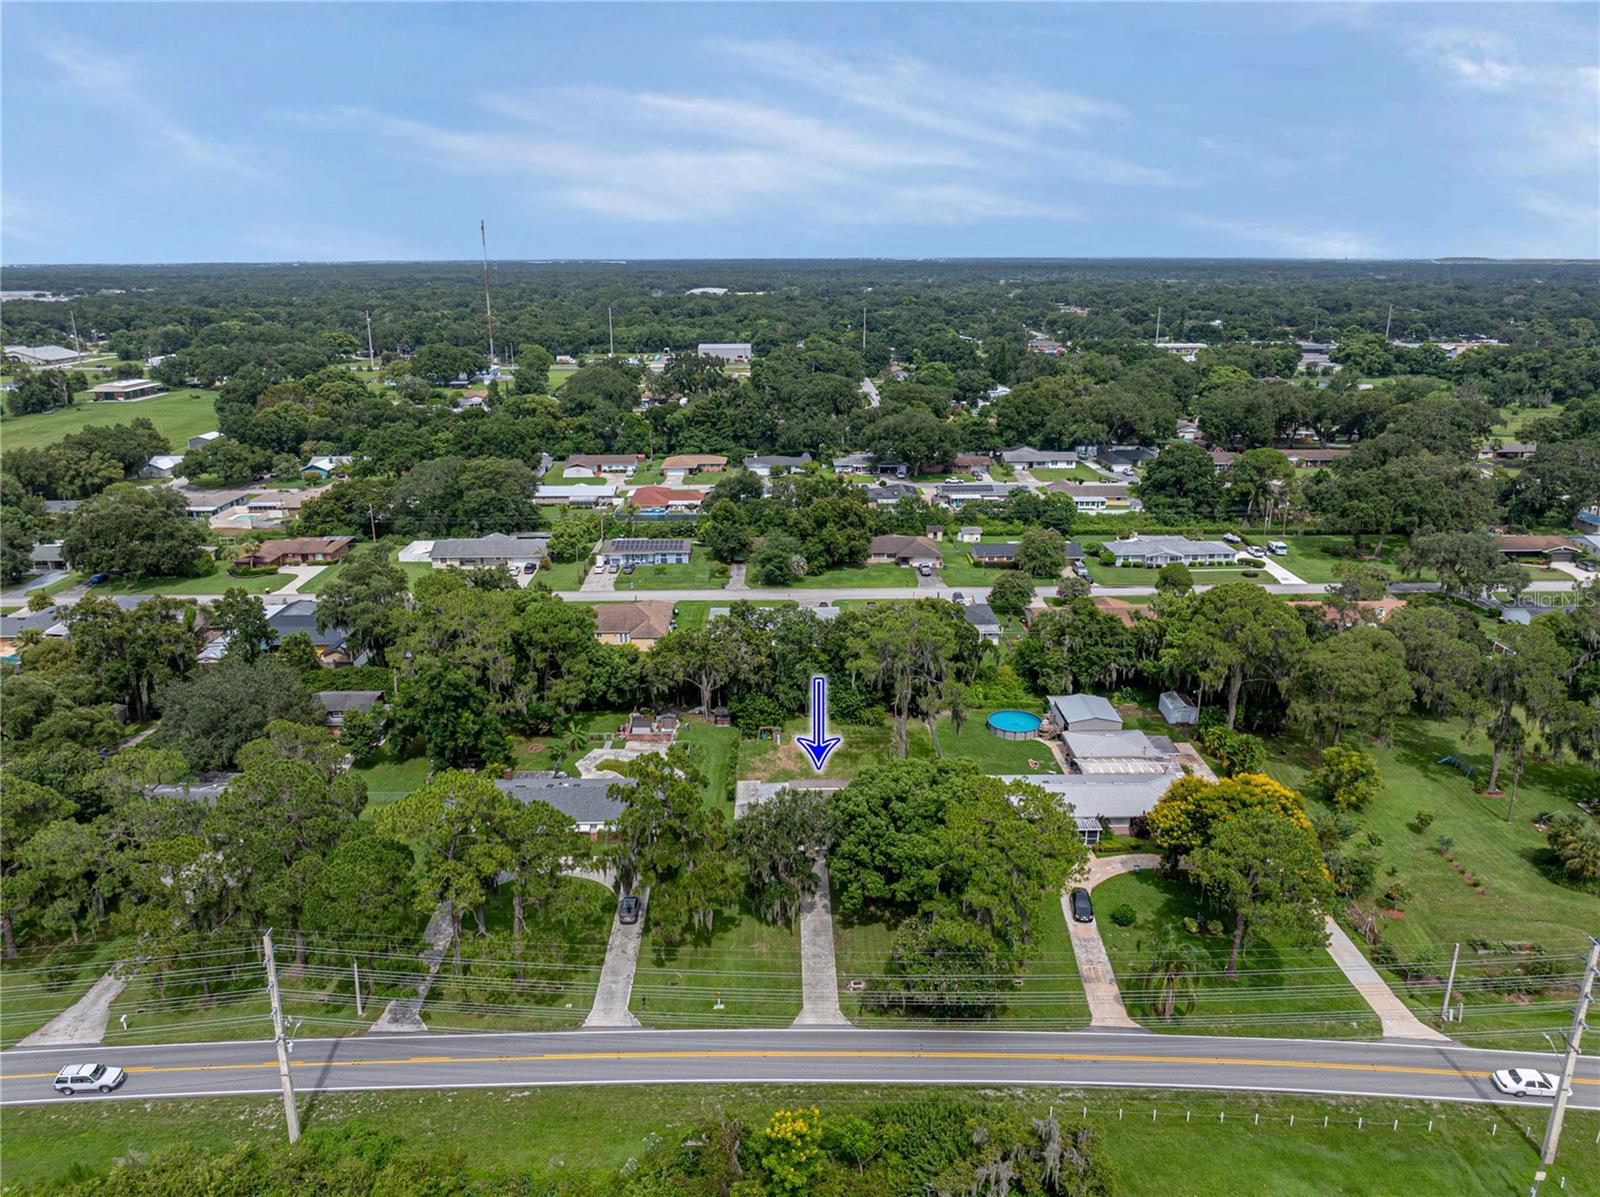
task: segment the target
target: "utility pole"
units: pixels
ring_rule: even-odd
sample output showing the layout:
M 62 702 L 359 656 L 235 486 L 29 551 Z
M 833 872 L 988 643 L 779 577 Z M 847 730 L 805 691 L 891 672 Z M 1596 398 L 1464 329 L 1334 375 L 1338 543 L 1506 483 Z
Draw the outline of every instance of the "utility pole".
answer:
M 83 355 L 83 344 L 76 327 L 75 314 L 69 308 L 69 319 L 71 323 L 72 333 L 75 347 L 81 358 Z
M 490 287 L 486 245 L 486 222 L 480 219 L 480 238 L 483 256 L 483 279 L 485 295 L 487 331 L 488 338 L 489 356 L 491 365 L 495 364 L 495 355 L 492 318 L 492 307 L 490 299 Z
M 612 308 L 608 304 L 608 356 L 614 357 L 615 353 L 614 342 L 614 332 L 612 316 Z
M 283 1098 L 289 1143 L 294 1144 L 300 1136 L 300 1128 L 289 1064 L 282 1008 L 274 957 L 271 930 L 263 932 L 263 951 L 274 1032 L 274 1039 Z
M 1567 1048 L 1540 1155 L 1540 1161 L 1529 1196 L 1536 1197 L 1549 1167 L 1555 1159 L 1579 1054 L 1587 1007 L 1593 1000 L 1593 990 L 1600 961 L 1600 939 L 1592 939 L 1583 978 L 1575 1008 L 1572 1028 L 1566 1039 Z
M 359 1018 L 363 1016 L 363 1006 L 358 962 L 353 958 L 352 965 L 354 976 L 354 988 L 356 1012 Z
M 1448 1021 L 1448 1012 L 1460 951 L 1460 943 L 1455 943 L 1454 948 L 1440 1015 L 1441 1022 Z
M 1160 344 L 1160 333 L 1162 310 L 1161 305 L 1158 305 L 1158 311 L 1156 323 L 1155 338 L 1155 343 Z
M 1386 343 L 1390 338 L 1390 332 L 1392 324 L 1393 307 L 1392 302 L 1388 307 L 1388 314 L 1386 319 L 1385 334 Z
M 862 333 L 862 351 L 865 355 L 867 348 L 867 309 L 864 305 L 863 310 Z
M 375 371 L 375 354 L 374 350 L 372 328 L 370 316 L 370 309 L 365 313 L 369 354 L 369 369 Z

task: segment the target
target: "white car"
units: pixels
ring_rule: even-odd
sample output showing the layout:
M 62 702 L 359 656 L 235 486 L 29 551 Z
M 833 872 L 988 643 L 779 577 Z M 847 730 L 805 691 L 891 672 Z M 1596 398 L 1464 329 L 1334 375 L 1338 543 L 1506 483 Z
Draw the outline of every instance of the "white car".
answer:
M 125 1081 L 127 1073 L 121 1068 L 94 1063 L 82 1063 L 62 1068 L 53 1082 L 54 1088 L 63 1095 L 71 1095 L 76 1092 L 96 1089 L 102 1093 L 110 1093 Z
M 1495 1086 L 1502 1092 L 1513 1096 L 1552 1097 L 1556 1094 L 1559 1084 L 1559 1078 L 1553 1075 L 1529 1069 L 1514 1068 L 1495 1071 L 1492 1077 Z
M 1235 533 L 1224 533 L 1222 538 L 1226 543 L 1238 545 L 1242 543 L 1242 538 Z

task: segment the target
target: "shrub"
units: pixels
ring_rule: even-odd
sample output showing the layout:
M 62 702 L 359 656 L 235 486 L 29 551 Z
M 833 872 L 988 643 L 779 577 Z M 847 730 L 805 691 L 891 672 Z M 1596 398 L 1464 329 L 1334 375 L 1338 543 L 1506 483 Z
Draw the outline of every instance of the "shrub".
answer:
M 1321 755 L 1321 766 L 1307 779 L 1306 788 L 1308 792 L 1343 811 L 1363 809 L 1382 788 L 1382 780 L 1375 760 L 1369 753 L 1337 743 L 1325 749 Z
M 1546 839 L 1560 864 L 1565 878 L 1582 888 L 1600 888 L 1600 829 L 1593 822 L 1569 813 L 1563 813 L 1552 820 Z
M 1242 577 L 1249 579 L 1254 579 L 1260 576 L 1260 571 L 1255 569 L 1246 569 L 1242 571 Z
M 1411 887 L 1402 881 L 1397 880 L 1392 882 L 1383 892 L 1382 901 L 1385 906 L 1391 909 L 1401 909 L 1412 897 Z
M 1135 910 L 1130 904 L 1121 903 L 1110 912 L 1110 918 L 1117 926 L 1126 928 L 1132 926 L 1137 920 L 1137 914 Z
M 1265 742 L 1259 737 L 1246 733 L 1229 730 L 1221 723 L 1206 726 L 1201 735 L 1202 746 L 1218 761 L 1224 775 L 1231 776 L 1238 774 L 1259 772 L 1265 763 L 1267 752 Z
M 1448 857 L 1453 847 L 1453 838 L 1448 836 L 1440 836 L 1435 841 L 1438 851 L 1443 855 Z
M 1427 809 L 1418 809 L 1414 815 L 1413 826 L 1418 833 L 1425 831 L 1435 819 L 1434 813 Z

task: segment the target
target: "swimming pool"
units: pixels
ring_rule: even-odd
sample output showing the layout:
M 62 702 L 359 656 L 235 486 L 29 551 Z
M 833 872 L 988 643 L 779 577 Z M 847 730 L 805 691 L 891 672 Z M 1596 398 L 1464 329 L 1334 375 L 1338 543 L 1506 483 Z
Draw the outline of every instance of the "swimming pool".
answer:
M 1041 717 L 1024 711 L 1016 710 L 1000 710 L 991 714 L 987 721 L 988 731 L 1004 740 L 1023 740 L 1035 737 L 1042 722 Z

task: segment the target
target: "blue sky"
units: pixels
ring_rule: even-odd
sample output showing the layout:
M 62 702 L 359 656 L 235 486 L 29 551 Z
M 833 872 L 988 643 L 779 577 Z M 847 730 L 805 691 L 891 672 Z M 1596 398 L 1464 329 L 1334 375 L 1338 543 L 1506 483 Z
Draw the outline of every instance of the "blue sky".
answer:
M 142 262 L 473 258 L 483 217 L 494 257 L 1077 256 L 1425 257 L 1451 255 L 1600 257 L 1600 5 L 1576 5 L 532 5 L 5 4 L 0 262 Z

